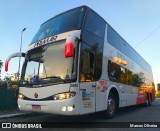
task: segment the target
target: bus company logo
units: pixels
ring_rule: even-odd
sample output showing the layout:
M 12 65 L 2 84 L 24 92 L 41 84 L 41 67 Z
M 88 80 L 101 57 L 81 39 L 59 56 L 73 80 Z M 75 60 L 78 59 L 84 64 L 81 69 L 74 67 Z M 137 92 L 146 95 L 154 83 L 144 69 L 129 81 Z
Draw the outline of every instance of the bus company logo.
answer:
M 34 95 L 35 98 L 38 98 L 38 94 L 36 92 Z
M 2 128 L 11 128 L 11 123 L 2 123 Z
M 56 41 L 58 36 L 52 36 L 48 38 L 46 38 L 35 43 L 32 44 L 34 44 L 34 48 L 45 45 L 46 44 L 48 44 L 52 42 Z

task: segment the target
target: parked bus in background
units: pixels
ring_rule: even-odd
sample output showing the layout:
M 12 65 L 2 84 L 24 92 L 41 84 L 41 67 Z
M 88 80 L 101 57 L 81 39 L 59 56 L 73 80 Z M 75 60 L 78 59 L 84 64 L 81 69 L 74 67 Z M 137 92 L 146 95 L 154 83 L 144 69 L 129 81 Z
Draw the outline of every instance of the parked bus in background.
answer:
M 157 84 L 156 97 L 159 98 L 160 98 L 160 83 Z
M 160 83 L 158 83 L 157 86 L 157 91 L 160 91 Z
M 104 111 L 108 117 L 113 117 L 117 109 L 121 107 L 132 106 L 130 105 L 146 104 L 146 106 L 150 106 L 152 101 L 155 99 L 155 88 L 154 88 L 152 71 L 150 65 L 125 41 L 106 21 L 93 10 L 86 6 L 82 6 L 60 14 L 50 19 L 41 25 L 28 48 L 27 53 L 21 53 L 21 52 L 13 54 L 7 58 L 5 65 L 5 70 L 8 71 L 8 65 L 11 58 L 16 57 L 24 57 L 25 59 L 22 69 L 21 76 L 19 83 L 18 105 L 20 110 L 27 111 L 44 112 L 63 115 L 79 115 L 97 112 Z

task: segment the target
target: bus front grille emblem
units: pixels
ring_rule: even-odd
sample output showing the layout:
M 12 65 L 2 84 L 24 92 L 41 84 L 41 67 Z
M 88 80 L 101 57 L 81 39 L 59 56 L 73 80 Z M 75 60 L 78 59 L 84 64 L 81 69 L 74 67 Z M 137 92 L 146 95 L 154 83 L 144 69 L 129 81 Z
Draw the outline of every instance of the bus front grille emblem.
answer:
M 35 98 L 38 98 L 38 94 L 36 92 L 34 95 Z

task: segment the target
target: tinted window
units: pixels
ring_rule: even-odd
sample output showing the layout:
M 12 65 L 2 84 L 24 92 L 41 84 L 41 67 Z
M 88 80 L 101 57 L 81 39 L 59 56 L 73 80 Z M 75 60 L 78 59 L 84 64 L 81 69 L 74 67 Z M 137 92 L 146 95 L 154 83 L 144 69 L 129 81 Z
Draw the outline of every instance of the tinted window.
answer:
M 85 44 L 90 46 L 94 51 L 95 57 L 94 55 L 95 61 L 95 75 L 94 73 L 95 80 L 99 80 L 101 76 L 102 70 L 102 64 L 103 52 L 104 38 L 106 23 L 99 15 L 94 12 L 89 10 L 88 15 L 87 13 L 86 19 L 84 25 L 84 27 L 82 31 L 82 42 L 83 40 L 82 47 L 86 45 L 83 45 L 85 42 Z
M 110 44 L 119 50 L 121 49 L 121 44 L 120 46 L 121 40 L 121 38 L 118 33 L 114 31 L 112 27 L 108 25 L 107 35 L 107 39 L 109 43 Z
M 144 83 L 144 79 L 139 76 L 139 74 L 135 74 L 135 73 L 125 68 L 120 65 L 109 60 L 108 63 L 108 76 L 111 81 L 120 83 L 134 86 L 142 86 Z
M 127 73 L 126 75 L 126 69 L 115 63 L 110 61 L 109 59 L 108 66 L 108 75 L 110 80 L 112 81 L 121 83 L 125 84 L 128 82 L 126 81 L 127 75 L 126 77 Z
M 108 26 L 107 33 L 107 37 L 108 43 L 115 47 L 116 48 L 125 55 L 136 63 L 144 69 L 149 72 L 153 72 L 151 70 L 151 68 L 147 62 L 131 47 L 116 31 L 109 25 Z
M 81 51 L 81 63 L 80 68 L 81 66 L 80 76 L 80 80 L 81 82 L 86 81 L 91 81 L 95 80 L 95 55 L 93 49 L 89 46 L 87 46 L 87 45 L 83 43 L 83 45 Z
M 33 43 L 40 40 L 45 38 L 51 36 L 61 33 L 73 30 L 77 30 L 81 28 L 81 26 L 84 16 L 85 12 L 85 8 L 83 7 L 73 10 L 70 11 L 59 15 L 49 20 L 40 26 L 40 28 L 37 33 L 33 39 L 31 43 Z
M 85 30 L 88 30 L 86 31 L 90 32 L 102 38 L 104 38 L 105 26 L 105 21 L 99 16 L 93 12 L 90 11 L 87 16 L 85 24 L 85 28 L 84 26 Z
M 77 47 L 75 42 L 74 46 L 75 44 L 75 52 L 73 57 L 64 58 L 64 47 L 65 39 L 64 41 L 60 41 L 37 48 L 34 50 L 29 51 L 27 55 L 29 59 L 25 59 L 25 62 L 23 66 L 22 75 L 23 75 L 21 80 L 23 81 L 21 86 L 31 86 L 30 84 L 34 85 L 35 84 L 39 84 L 41 87 L 41 85 L 50 84 L 61 82 L 71 82 L 76 80 L 77 75 Z M 36 82 L 34 81 L 35 77 L 37 79 Z

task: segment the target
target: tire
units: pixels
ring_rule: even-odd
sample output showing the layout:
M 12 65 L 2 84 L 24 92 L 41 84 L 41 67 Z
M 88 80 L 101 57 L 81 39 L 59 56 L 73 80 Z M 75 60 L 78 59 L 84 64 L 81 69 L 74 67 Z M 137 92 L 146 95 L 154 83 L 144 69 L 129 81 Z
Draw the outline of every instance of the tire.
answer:
M 106 114 L 108 118 L 112 118 L 115 114 L 116 110 L 116 106 L 117 108 L 115 98 L 111 92 L 108 97 L 107 107 Z

